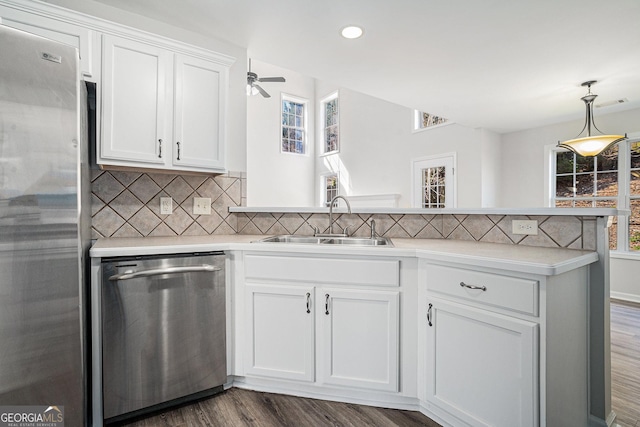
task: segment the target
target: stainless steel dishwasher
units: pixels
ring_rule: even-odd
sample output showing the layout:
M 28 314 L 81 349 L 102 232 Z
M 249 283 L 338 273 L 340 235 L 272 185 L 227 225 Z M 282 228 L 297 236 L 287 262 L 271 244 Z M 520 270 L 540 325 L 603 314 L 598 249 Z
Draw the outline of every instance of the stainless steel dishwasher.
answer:
M 101 299 L 102 331 L 102 382 L 104 418 L 106 422 L 115 422 L 214 394 L 221 391 L 226 379 L 226 350 L 224 253 L 209 253 L 166 256 L 106 258 L 102 260 L 102 292 Z

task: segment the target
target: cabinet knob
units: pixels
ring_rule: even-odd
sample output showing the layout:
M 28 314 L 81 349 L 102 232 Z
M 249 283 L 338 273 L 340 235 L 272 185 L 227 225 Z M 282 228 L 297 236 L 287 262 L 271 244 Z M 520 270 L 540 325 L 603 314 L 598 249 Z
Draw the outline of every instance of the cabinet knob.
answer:
M 328 315 L 330 314 L 329 309 L 329 302 L 330 296 L 329 294 L 325 294 L 325 314 Z
M 308 293 L 306 293 L 306 312 L 309 314 L 311 312 L 310 309 L 310 305 L 311 301 L 310 300 L 311 295 L 308 291 Z
M 162 158 L 162 139 L 158 139 L 158 148 L 159 146 L 158 153 L 158 158 Z
M 179 141 L 175 144 L 177 144 L 177 160 L 180 160 L 181 148 L 181 144 Z

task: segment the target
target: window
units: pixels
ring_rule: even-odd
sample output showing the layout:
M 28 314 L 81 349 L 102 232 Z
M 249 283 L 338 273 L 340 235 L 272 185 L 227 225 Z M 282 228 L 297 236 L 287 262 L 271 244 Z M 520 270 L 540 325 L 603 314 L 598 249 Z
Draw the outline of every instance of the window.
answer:
M 622 216 L 615 218 L 609 230 L 610 249 L 622 251 L 640 251 L 640 140 L 637 138 L 621 143 L 595 157 L 586 157 L 578 156 L 571 152 L 553 147 L 553 154 L 551 206 L 562 207 L 593 207 L 627 209 L 631 212 L 630 217 Z
M 322 122 L 322 133 L 323 131 L 322 141 L 323 145 L 322 152 L 324 154 L 334 153 L 339 151 L 339 103 L 338 92 L 337 92 L 321 100 Z
M 302 99 L 291 97 L 286 95 L 282 95 L 281 104 L 282 102 L 281 121 L 281 152 L 285 153 L 306 154 L 306 147 L 307 133 L 306 129 L 307 123 L 307 101 Z
M 439 156 L 422 158 L 413 160 L 412 168 L 413 172 L 413 206 L 419 208 L 448 208 L 455 207 L 455 184 L 454 175 L 455 153 Z
M 339 194 L 339 182 L 337 173 L 331 173 L 322 176 L 322 185 L 323 197 L 322 204 L 327 207 L 329 206 L 330 202 L 333 198 Z
M 421 169 L 422 177 L 421 183 L 422 185 L 422 208 L 444 208 L 445 206 L 446 195 L 445 176 L 445 166 L 438 166 L 436 167 Z
M 417 110 L 414 110 L 414 125 L 413 127 L 414 131 L 427 129 L 428 128 L 444 124 L 450 122 L 446 118 L 438 116 L 433 115 L 429 113 Z
M 629 208 L 631 212 L 628 222 L 629 250 L 640 251 L 640 142 L 637 141 L 628 143 L 629 147 L 629 161 L 630 165 L 628 177 L 629 177 Z
M 594 157 L 585 157 L 579 156 L 569 151 L 557 151 L 555 155 L 555 178 L 554 207 L 593 207 L 616 208 L 618 200 L 618 153 L 620 147 L 616 146 L 606 152 Z M 615 231 L 616 227 L 614 223 L 610 230 L 610 248 L 614 250 L 617 246 L 617 235 Z

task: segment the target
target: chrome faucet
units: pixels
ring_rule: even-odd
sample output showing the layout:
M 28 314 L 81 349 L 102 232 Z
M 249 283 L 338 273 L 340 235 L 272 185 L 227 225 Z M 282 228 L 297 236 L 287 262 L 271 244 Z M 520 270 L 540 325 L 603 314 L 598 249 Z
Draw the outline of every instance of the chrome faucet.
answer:
M 333 234 L 333 224 L 334 226 L 333 217 L 333 209 L 334 203 L 336 203 L 338 199 L 340 199 L 344 200 L 347 206 L 348 211 L 348 215 L 352 213 L 349 201 L 343 196 L 339 195 L 337 195 L 330 201 L 329 208 L 329 234 Z M 346 231 L 346 228 L 345 228 L 343 233 L 341 233 L 347 235 Z

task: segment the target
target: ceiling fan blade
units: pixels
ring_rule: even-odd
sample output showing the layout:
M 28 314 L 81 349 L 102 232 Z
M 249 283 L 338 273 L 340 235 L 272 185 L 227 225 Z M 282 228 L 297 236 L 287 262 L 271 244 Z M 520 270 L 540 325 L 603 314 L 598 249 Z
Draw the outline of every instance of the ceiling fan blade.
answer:
M 286 82 L 286 79 L 283 77 L 265 77 L 263 78 L 258 78 L 257 80 L 261 82 Z
M 255 87 L 260 93 L 263 97 L 268 98 L 271 96 L 262 88 L 259 85 L 255 84 L 252 86 Z

